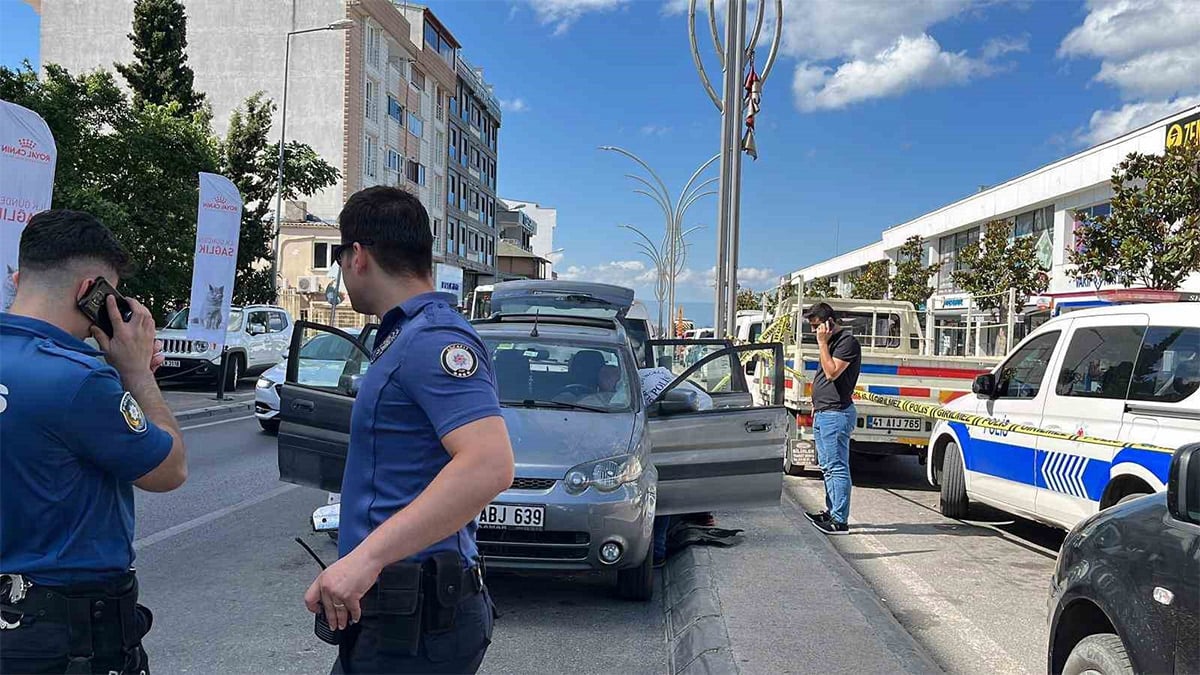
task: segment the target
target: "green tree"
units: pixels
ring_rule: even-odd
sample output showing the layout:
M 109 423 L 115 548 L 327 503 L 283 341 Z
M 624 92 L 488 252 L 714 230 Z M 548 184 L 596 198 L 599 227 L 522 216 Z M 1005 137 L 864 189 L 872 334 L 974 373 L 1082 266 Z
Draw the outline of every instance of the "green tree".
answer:
M 836 290 L 830 277 L 824 277 L 811 280 L 806 283 L 804 293 L 806 297 L 820 299 L 836 298 L 840 297 Z
M 762 310 L 762 300 L 760 294 L 749 288 L 739 286 L 736 297 L 736 308 L 738 311 L 745 310 Z
M 1069 261 L 1076 265 L 1075 278 L 1092 280 L 1097 285 L 1116 283 L 1126 287 L 1140 285 L 1151 288 L 1176 289 L 1191 275 L 1200 271 L 1200 141 L 1171 147 L 1162 155 L 1131 153 L 1114 169 L 1111 184 L 1114 193 L 1110 214 L 1087 218 L 1077 227 Z
M 937 264 L 927 265 L 923 264 L 925 247 L 922 238 L 917 234 L 905 241 L 898 251 L 897 257 L 896 272 L 891 281 L 893 299 L 909 302 L 918 307 L 927 302 L 933 290 L 929 282 L 941 266 Z
M 267 264 L 273 256 L 274 228 L 270 220 L 277 183 L 278 143 L 268 144 L 274 104 L 258 91 L 231 115 L 228 133 L 221 146 L 220 171 L 236 185 L 245 201 L 240 232 L 234 302 L 241 304 L 274 302 L 276 289 Z M 312 194 L 335 183 L 339 176 L 339 171 L 326 162 L 309 146 L 292 141 L 286 146 L 283 188 L 283 199 L 293 199 L 302 195 Z
M 971 294 L 977 307 L 997 314 L 1001 322 L 1006 322 L 1010 312 L 1022 309 L 1030 296 L 1044 292 L 1048 285 L 1049 277 L 1039 264 L 1034 237 L 1029 236 L 1014 238 L 1012 224 L 1004 219 L 986 223 L 981 241 L 966 246 L 958 252 L 961 268 L 953 272 L 954 281 L 964 290 Z M 1007 331 L 1002 328 L 997 335 L 996 352 L 1001 354 L 1007 350 Z M 1013 306 L 1009 307 L 1008 289 L 1015 290 Z
M 889 286 L 889 264 L 887 260 L 870 262 L 860 274 L 855 277 L 852 283 L 851 297 L 874 300 L 880 300 L 886 297 Z
M 146 104 L 166 105 L 173 102 L 180 104 L 179 113 L 186 117 L 202 110 L 205 96 L 194 89 L 194 73 L 187 64 L 187 21 L 183 4 L 180 0 L 135 0 L 132 32 L 128 36 L 134 47 L 134 62 L 127 64 L 115 64 L 117 71 L 125 78 L 132 90 L 136 107 Z

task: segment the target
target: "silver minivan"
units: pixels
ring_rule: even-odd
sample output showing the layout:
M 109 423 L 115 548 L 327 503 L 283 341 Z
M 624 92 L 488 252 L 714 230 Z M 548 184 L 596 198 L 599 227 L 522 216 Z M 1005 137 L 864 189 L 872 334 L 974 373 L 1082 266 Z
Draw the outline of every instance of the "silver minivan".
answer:
M 647 340 L 642 356 L 636 357 L 618 319 L 537 314 L 497 315 L 474 324 L 489 350 L 516 462 L 516 480 L 478 518 L 477 538 L 487 566 L 565 571 L 612 570 L 621 596 L 648 601 L 653 589 L 651 542 L 654 516 L 779 504 L 787 415 L 782 405 L 755 406 L 738 362 L 741 352 L 782 347 L 762 344 L 734 347 L 722 341 Z M 340 492 L 356 381 L 369 365 L 368 352 L 356 338 L 331 327 L 298 322 L 281 391 L 279 462 L 281 480 L 335 492 Z M 308 378 L 319 370 L 304 366 L 301 345 L 321 333 L 345 341 L 350 349 L 337 380 Z M 640 390 L 639 367 L 652 364 L 675 372 L 677 379 L 647 405 Z M 680 385 L 685 382 L 705 390 L 714 404 L 705 410 Z M 774 402 L 783 403 L 780 389 Z

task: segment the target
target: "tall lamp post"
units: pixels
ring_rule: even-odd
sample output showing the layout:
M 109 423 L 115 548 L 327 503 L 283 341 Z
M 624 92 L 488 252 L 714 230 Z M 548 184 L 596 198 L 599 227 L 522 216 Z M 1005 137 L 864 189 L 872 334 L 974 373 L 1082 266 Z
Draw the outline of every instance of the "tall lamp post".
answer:
M 347 18 L 333 22 L 321 27 L 291 31 L 286 34 L 284 79 L 281 109 L 280 135 L 277 177 L 277 194 L 274 218 L 274 236 L 273 257 L 271 263 L 271 276 L 273 285 L 276 290 L 276 300 L 278 297 L 278 275 L 279 271 L 281 212 L 285 154 L 287 101 L 288 87 L 288 74 L 290 66 L 290 52 L 291 36 L 324 31 L 347 30 L 355 26 L 355 20 Z
M 688 12 L 689 40 L 696 69 L 706 92 L 721 114 L 720 177 L 718 213 L 715 328 L 719 333 L 733 334 L 735 329 L 738 253 L 740 221 L 741 155 L 743 150 L 755 154 L 753 139 L 753 113 L 757 112 L 757 99 L 751 103 L 751 115 L 747 116 L 747 99 L 758 96 L 774 64 L 781 39 L 783 20 L 783 0 L 775 0 L 775 24 L 768 57 L 760 78 L 753 72 L 753 58 L 764 21 L 764 10 L 767 0 L 759 0 L 753 31 L 747 41 L 747 0 L 725 0 L 726 32 L 723 46 L 718 33 L 716 0 L 708 0 L 709 29 L 723 77 L 723 97 L 718 97 L 705 70 L 697 44 L 696 29 L 696 0 L 689 0 Z M 743 141 L 740 128 L 744 120 L 747 128 L 747 139 Z M 747 74 L 747 62 L 752 66 Z
M 682 225 L 685 212 L 700 198 L 717 194 L 716 190 L 705 190 L 716 182 L 718 178 L 712 178 L 698 184 L 694 183 L 704 171 L 721 156 L 715 155 L 699 166 L 689 179 L 677 199 L 673 201 L 663 181 L 644 160 L 631 152 L 615 146 L 600 146 L 600 150 L 617 152 L 639 164 L 653 179 L 653 183 L 641 176 L 627 173 L 626 177 L 639 182 L 644 188 L 634 189 L 635 193 L 644 195 L 655 201 L 663 211 L 666 230 L 661 250 L 663 266 L 659 268 L 661 274 L 665 268 L 666 274 L 665 286 L 669 311 L 674 312 L 675 302 L 676 278 L 682 271 L 686 255 Z

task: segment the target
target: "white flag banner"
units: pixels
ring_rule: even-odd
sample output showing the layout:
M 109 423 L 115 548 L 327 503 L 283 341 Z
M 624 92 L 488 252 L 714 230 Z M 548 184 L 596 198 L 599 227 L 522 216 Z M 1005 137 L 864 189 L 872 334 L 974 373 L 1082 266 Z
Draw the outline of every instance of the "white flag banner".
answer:
M 0 311 L 7 311 L 15 294 L 16 286 L 14 279 L 18 266 L 18 252 L 21 233 L 29 219 L 35 214 L 50 207 L 57 156 L 55 141 L 46 123 L 37 113 L 15 104 L 0 99 L 0 274 Z
M 230 309 L 236 270 L 238 245 L 243 202 L 239 191 L 229 179 L 216 174 L 199 173 L 199 205 L 197 223 L 197 238 L 187 332 L 187 338 L 215 343 L 218 349 L 224 346 L 230 318 Z

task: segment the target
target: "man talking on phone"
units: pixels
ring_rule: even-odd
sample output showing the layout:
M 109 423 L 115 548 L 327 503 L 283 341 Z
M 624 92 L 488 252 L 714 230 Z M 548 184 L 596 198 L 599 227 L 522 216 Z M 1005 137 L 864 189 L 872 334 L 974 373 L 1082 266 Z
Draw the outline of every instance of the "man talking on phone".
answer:
M 821 301 L 811 306 L 804 315 L 816 337 L 819 350 L 819 365 L 812 384 L 813 434 L 826 491 L 826 511 L 806 514 L 821 532 L 833 535 L 849 533 L 848 522 L 852 483 L 849 465 L 850 438 L 858 417 L 852 399 L 861 368 L 861 346 L 852 333 L 838 323 L 838 316 L 830 305 Z
M 140 642 L 151 626 L 150 611 L 137 604 L 137 582 L 133 572 L 134 488 L 164 493 L 182 486 L 187 474 L 184 439 L 156 384 L 153 371 L 158 365 L 153 317 L 142 304 L 110 293 L 131 270 L 129 256 L 110 231 L 93 216 L 79 211 L 51 210 L 35 214 L 21 234 L 16 295 L 9 312 L 0 314 L 0 616 L 0 673 L 149 673 L 149 666 Z M 99 352 L 83 341 L 94 337 Z

